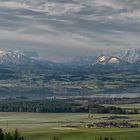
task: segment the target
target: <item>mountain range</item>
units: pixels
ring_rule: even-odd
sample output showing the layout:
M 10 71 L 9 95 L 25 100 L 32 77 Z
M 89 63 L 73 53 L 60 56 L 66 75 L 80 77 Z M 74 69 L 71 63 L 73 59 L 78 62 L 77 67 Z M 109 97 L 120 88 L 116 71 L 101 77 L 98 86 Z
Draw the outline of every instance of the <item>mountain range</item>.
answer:
M 103 53 L 97 56 L 76 57 L 71 63 L 67 63 L 73 67 L 80 67 L 80 70 L 88 69 L 93 72 L 99 72 L 121 70 L 135 70 L 139 71 L 140 65 L 140 51 L 139 49 L 136 49 L 132 50 L 126 50 L 110 53 L 112 52 L 107 53 Z
M 134 67 L 136 68 L 140 66 L 140 50 L 138 49 L 134 49 L 136 50 L 126 50 L 113 53 L 106 54 L 102 54 L 98 56 L 91 56 L 77 57 L 73 60 L 69 62 L 63 63 L 56 63 L 49 61 L 41 59 L 40 59 L 39 55 L 35 52 L 29 51 L 0 51 L 0 64 L 3 65 L 20 65 L 41 64 L 42 66 L 47 67 L 48 65 L 52 67 L 51 68 L 54 66 L 55 67 L 57 66 L 62 67 L 66 66 L 75 67 L 75 68 L 80 66 L 81 67 L 86 67 L 86 66 L 94 68 L 94 67 L 99 66 L 97 67 L 101 66 L 102 68 L 107 66 L 111 66 L 116 68 L 120 68 L 121 65 L 121 68 L 126 67 L 130 68 Z

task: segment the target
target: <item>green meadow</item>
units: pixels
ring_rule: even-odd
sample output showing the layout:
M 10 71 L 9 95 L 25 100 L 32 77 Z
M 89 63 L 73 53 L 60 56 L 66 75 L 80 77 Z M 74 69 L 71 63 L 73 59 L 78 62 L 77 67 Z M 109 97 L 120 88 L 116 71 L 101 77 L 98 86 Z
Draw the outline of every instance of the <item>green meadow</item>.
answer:
M 62 140 L 95 140 L 101 136 L 103 137 L 105 136 L 112 137 L 116 140 L 139 140 L 140 138 L 140 129 L 138 128 L 131 129 L 127 128 L 115 128 L 89 129 L 85 128 L 86 125 L 93 122 L 105 121 L 105 118 L 107 118 L 115 115 L 101 114 L 90 114 L 90 115 L 86 113 L 0 113 L 0 127 L 4 129 L 5 131 L 9 131 L 13 132 L 16 127 L 20 132 L 21 134 L 25 136 L 27 140 L 52 140 L 55 138 L 53 137 L 58 137 Z M 123 116 L 127 116 L 129 121 L 135 120 L 140 121 L 140 115 L 121 115 Z
M 121 108 L 132 109 L 140 109 L 140 103 L 135 103 L 137 104 L 104 104 L 104 106 L 109 107 L 109 106 L 113 106 Z

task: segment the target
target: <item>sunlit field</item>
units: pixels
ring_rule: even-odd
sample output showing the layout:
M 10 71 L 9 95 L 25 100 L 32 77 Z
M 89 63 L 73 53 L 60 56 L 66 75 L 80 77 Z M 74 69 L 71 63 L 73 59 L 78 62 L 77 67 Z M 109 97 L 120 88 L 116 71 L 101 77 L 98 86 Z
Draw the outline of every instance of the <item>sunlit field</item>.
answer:
M 140 138 L 140 129 L 138 128 L 130 129 L 132 128 L 113 128 L 89 129 L 85 128 L 86 125 L 90 123 L 95 122 L 104 121 L 105 118 L 115 115 L 107 115 L 101 114 L 103 115 L 97 114 L 90 114 L 90 118 L 88 113 L 83 113 L 34 113 L 0 113 L 0 127 L 7 131 L 14 131 L 15 127 L 16 128 L 20 131 L 21 134 L 25 136 L 27 140 L 53 140 L 54 136 L 58 137 L 63 140 L 93 140 L 100 137 L 101 136 L 105 136 L 112 137 L 116 140 L 139 140 Z M 127 116 L 129 120 L 135 120 L 140 121 L 140 115 L 124 115 L 122 116 Z M 120 121 L 122 120 L 117 120 Z

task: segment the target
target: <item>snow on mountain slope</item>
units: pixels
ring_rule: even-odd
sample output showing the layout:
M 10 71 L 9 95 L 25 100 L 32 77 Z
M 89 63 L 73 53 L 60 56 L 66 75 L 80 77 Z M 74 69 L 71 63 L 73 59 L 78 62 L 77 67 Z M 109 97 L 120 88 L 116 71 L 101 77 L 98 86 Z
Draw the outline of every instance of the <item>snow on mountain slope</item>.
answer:
M 109 64 L 120 64 L 121 62 L 122 61 L 118 58 L 114 56 L 104 55 L 102 55 L 98 57 L 95 63 L 93 63 L 93 65 L 98 64 L 104 64 L 102 65 Z
M 134 49 L 136 50 L 127 50 L 114 53 L 114 57 L 115 56 L 123 60 L 124 61 L 131 63 L 135 63 L 139 61 L 140 61 L 140 50 L 138 49 Z
M 33 56 L 31 55 L 35 53 L 28 52 L 30 53 L 22 51 L 0 51 L 0 64 L 18 64 L 16 65 L 25 64 L 31 62 L 33 59 L 34 54 Z M 31 54 L 30 56 L 28 55 Z
M 106 54 L 104 55 L 100 55 L 97 59 L 95 63 L 93 63 L 93 65 L 98 64 L 105 64 L 103 65 L 108 64 L 124 64 L 124 63 L 128 64 L 126 63 L 131 64 L 140 63 L 140 50 L 138 49 L 134 49 L 136 50 L 125 50 L 114 53 L 113 53 L 110 55 Z
M 116 64 L 120 63 L 121 60 L 115 57 L 111 57 L 109 61 L 107 62 L 111 64 Z

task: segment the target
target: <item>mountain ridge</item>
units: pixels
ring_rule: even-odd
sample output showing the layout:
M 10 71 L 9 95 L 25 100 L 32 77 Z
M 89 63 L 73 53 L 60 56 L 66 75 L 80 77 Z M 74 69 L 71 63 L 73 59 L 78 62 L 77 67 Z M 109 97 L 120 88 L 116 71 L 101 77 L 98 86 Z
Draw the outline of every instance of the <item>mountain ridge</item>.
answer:
M 0 53 L 0 64 L 8 65 L 11 64 L 20 65 L 30 63 L 34 61 L 36 59 L 38 59 L 37 55 L 38 57 L 37 53 L 29 51 L 21 51 L 17 50 L 13 51 L 10 50 L 10 51 L 1 50 Z
M 102 65 L 109 64 L 122 64 L 120 63 L 125 64 L 123 63 L 128 64 L 135 64 L 139 62 L 140 62 L 140 50 L 138 49 L 134 49 L 136 50 L 126 50 L 117 52 L 110 54 L 104 54 L 100 55 L 97 59 L 92 65 L 94 65 L 98 63 L 99 64 L 104 64 Z
M 28 51 L 21 51 L 17 50 L 13 51 L 0 51 L 0 64 L 5 65 L 16 65 L 37 64 L 41 64 L 45 66 L 47 65 L 56 66 L 65 67 L 63 66 L 80 67 L 87 67 L 85 66 L 94 67 L 98 64 L 99 65 L 107 66 L 108 65 L 117 67 L 122 67 L 129 66 L 130 68 L 131 64 L 134 68 L 134 64 L 137 68 L 137 65 L 140 65 L 140 49 L 137 49 L 133 50 L 126 50 L 108 54 L 104 54 L 104 53 L 98 56 L 91 56 L 77 57 L 72 61 L 64 63 L 60 62 L 59 63 L 55 63 L 51 61 L 46 60 L 42 58 L 41 60 L 36 52 Z

